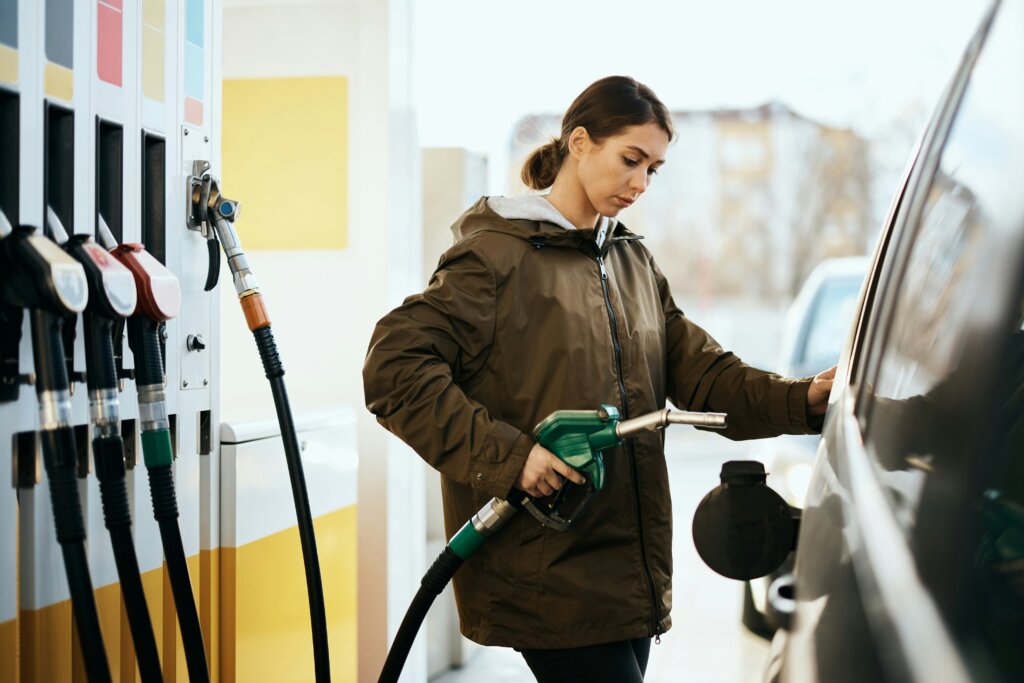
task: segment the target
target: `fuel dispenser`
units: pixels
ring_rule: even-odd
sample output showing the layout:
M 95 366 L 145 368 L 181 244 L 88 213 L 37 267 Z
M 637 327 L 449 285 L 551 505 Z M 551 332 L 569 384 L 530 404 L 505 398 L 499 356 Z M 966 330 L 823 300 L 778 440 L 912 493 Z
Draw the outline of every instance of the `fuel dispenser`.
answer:
M 194 251 L 206 245 L 185 228 L 182 158 L 219 159 L 219 0 L 79 3 L 0 0 L 0 234 L 0 406 L 0 460 L 12 477 L 0 485 L 0 680 L 183 680 L 208 680 L 207 665 L 219 649 L 219 462 L 217 350 L 187 351 L 183 340 L 190 334 L 211 338 L 219 315 L 216 295 L 193 283 Z M 103 246 L 103 237 L 145 245 L 166 272 L 181 279 L 190 298 L 187 320 L 167 319 L 154 346 L 149 322 L 124 323 L 143 309 L 133 273 Z M 157 516 L 136 513 L 149 507 L 138 454 L 157 440 L 163 469 L 148 474 L 175 487 L 174 493 L 157 493 Z M 54 571 L 58 549 L 66 558 L 66 577 Z M 162 539 L 159 531 L 175 527 L 174 539 Z
M 210 169 L 220 167 L 219 0 L 70 3 L 0 0 L 0 209 L 0 458 L 13 474 L 10 485 L 0 485 L 0 680 L 114 680 L 171 681 L 242 680 L 227 655 L 255 645 L 230 641 L 239 632 L 230 603 L 243 549 L 222 544 L 221 530 L 234 524 L 235 510 L 222 503 L 219 409 L 219 280 L 222 249 L 273 395 L 296 514 L 286 531 L 298 529 L 299 543 L 307 592 L 315 679 L 329 681 L 328 620 L 302 456 L 283 377 L 284 372 L 265 307 L 234 226 L 239 204 L 223 196 Z M 55 576 L 51 559 L 59 548 L 65 560 L 64 575 Z M 246 544 L 256 545 L 266 538 L 246 527 Z M 315 501 L 324 499 L 322 481 L 311 482 Z M 140 456 L 149 482 L 151 501 L 146 499 Z

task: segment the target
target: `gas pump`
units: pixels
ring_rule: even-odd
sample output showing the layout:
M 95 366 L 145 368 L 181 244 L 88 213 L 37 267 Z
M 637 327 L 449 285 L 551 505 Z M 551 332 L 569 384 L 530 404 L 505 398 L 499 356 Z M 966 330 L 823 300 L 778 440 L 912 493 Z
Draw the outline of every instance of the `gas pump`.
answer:
M 0 240 L 0 253 L 2 298 L 10 304 L 29 309 L 31 318 L 32 346 L 36 372 L 36 389 L 39 406 L 39 429 L 44 463 L 47 473 L 57 538 L 62 550 L 75 622 L 88 678 L 91 683 L 111 681 L 111 674 L 104 647 L 86 554 L 84 524 L 78 486 L 78 460 L 72 421 L 69 389 L 62 335 L 63 319 L 84 310 L 88 300 L 88 286 L 82 266 L 30 226 L 20 226 Z

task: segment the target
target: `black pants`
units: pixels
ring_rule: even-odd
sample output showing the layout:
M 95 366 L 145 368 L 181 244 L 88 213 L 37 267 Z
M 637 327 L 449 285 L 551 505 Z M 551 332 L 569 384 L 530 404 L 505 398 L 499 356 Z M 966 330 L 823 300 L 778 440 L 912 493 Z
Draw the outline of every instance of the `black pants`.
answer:
M 651 642 L 649 637 L 577 648 L 546 650 L 522 650 L 521 653 L 539 683 L 642 683 L 650 652 Z

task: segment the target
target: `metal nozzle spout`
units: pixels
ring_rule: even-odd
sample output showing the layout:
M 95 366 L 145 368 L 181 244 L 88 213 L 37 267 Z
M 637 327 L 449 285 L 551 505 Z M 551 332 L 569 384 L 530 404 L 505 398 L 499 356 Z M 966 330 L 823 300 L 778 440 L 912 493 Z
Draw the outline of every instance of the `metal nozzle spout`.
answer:
M 620 422 L 616 427 L 616 435 L 620 438 L 625 439 L 645 431 L 654 431 L 665 428 L 670 424 L 684 424 L 702 427 L 720 429 L 725 428 L 727 415 L 723 413 L 716 413 L 681 411 L 676 411 L 666 408 L 634 418 Z
M 669 411 L 667 418 L 669 424 L 684 424 L 709 428 L 720 429 L 726 428 L 727 424 L 727 413 L 679 411 Z

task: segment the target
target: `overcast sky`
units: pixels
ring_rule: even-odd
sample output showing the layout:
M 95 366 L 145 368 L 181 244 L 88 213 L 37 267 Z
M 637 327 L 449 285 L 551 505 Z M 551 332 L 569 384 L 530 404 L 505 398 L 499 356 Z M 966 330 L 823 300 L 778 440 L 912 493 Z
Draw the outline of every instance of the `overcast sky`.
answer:
M 420 144 L 424 146 L 461 146 L 488 154 L 491 168 L 490 193 L 503 192 L 509 137 L 517 120 L 530 113 L 560 113 L 587 84 L 607 74 L 628 74 L 647 84 L 674 110 L 755 106 L 773 99 L 784 103 L 806 116 L 831 125 L 853 127 L 868 138 L 883 135 L 899 118 L 916 128 L 923 125 L 989 3 L 982 0 L 861 0 L 857 3 L 822 0 L 715 1 L 699 0 L 417 0 L 414 21 L 414 79 Z

